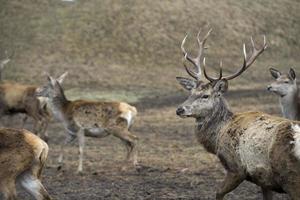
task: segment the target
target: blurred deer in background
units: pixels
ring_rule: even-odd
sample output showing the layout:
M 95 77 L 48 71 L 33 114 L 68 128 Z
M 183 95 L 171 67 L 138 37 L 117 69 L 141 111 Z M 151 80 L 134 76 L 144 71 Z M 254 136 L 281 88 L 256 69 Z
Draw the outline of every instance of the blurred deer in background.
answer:
M 197 71 L 193 71 L 184 64 L 188 74 L 195 79 L 176 77 L 180 84 L 191 93 L 187 100 L 179 106 L 176 112 L 180 117 L 192 117 L 196 119 L 196 125 L 195 133 L 198 140 L 206 149 L 209 152 L 217 155 L 226 170 L 227 174 L 221 186 L 217 191 L 216 196 L 216 200 L 222 200 L 226 194 L 232 191 L 241 183 L 245 180 L 255 183 L 262 188 L 263 196 L 264 200 L 272 200 L 272 191 L 287 193 L 293 200 L 300 199 L 300 128 L 299 123 L 285 119 L 258 112 L 233 113 L 229 107 L 223 95 L 228 91 L 228 81 L 237 77 L 250 67 L 251 65 L 266 48 L 266 42 L 264 37 L 264 42 L 261 48 L 257 49 L 251 37 L 252 49 L 251 56 L 247 56 L 245 45 L 243 46 L 244 56 L 244 62 L 240 69 L 234 74 L 224 77 L 220 67 L 220 73 L 218 78 L 211 77 L 206 73 L 205 66 L 205 58 L 203 64 L 203 69 L 204 75 L 209 82 L 205 83 L 201 79 L 201 70 L 200 61 L 206 40 L 210 31 L 204 38 L 200 41 L 198 33 L 199 54 L 195 59 L 190 57 L 183 47 L 186 38 L 183 40 L 182 49 L 185 59 L 191 62 Z
M 0 82 L 2 82 L 2 71 L 6 65 L 10 62 L 12 55 L 13 57 L 13 52 L 9 57 L 7 51 L 5 51 L 6 58 L 2 59 L 0 62 Z
M 291 68 L 288 73 L 283 74 L 277 70 L 273 68 L 270 68 L 270 72 L 273 78 L 274 76 L 275 80 L 275 81 L 267 87 L 268 90 L 274 93 L 279 96 L 279 100 L 282 113 L 284 117 L 293 120 L 300 120 L 300 102 L 298 88 L 297 84 L 295 71 Z
M 93 101 L 79 100 L 71 101 L 67 99 L 61 86 L 59 80 L 55 79 L 48 75 L 48 84 L 38 89 L 37 94 L 39 96 L 48 98 L 49 106 L 55 118 L 63 123 L 67 132 L 67 136 L 65 141 L 61 148 L 61 152 L 59 158 L 60 168 L 63 163 L 63 159 L 64 147 L 78 137 L 79 149 L 79 158 L 78 173 L 82 172 L 83 168 L 83 161 L 84 139 L 85 136 L 99 138 L 105 137 L 109 135 L 112 135 L 120 139 L 124 143 L 127 150 L 127 160 L 133 157 L 133 163 L 135 167 L 138 164 L 136 147 L 138 138 L 129 131 L 129 130 L 132 125 L 137 114 L 136 108 L 124 102 L 115 102 Z
M 33 132 L 39 135 L 46 141 L 48 140 L 48 136 L 47 129 L 49 122 L 50 118 L 45 99 L 36 97 L 36 91 L 38 87 L 33 85 L 27 85 L 19 83 L 9 82 L 3 81 L 0 85 L 0 118 L 6 115 L 12 115 L 22 113 L 27 115 L 23 120 L 23 128 L 28 116 L 34 119 L 34 125 Z M 61 83 L 65 76 L 65 74 L 58 79 Z M 5 63 L 5 59 L 4 61 L 1 63 Z M 0 74 L 2 74 L 2 71 L 0 71 Z
M 20 129 L 0 128 L 0 191 L 4 196 L 5 200 L 17 200 L 16 187 L 16 183 L 18 183 L 32 196 L 37 200 L 49 200 L 51 199 L 48 193 L 44 187 L 41 182 L 41 174 L 47 158 L 48 152 L 48 147 L 46 143 L 38 137 L 29 131 Z

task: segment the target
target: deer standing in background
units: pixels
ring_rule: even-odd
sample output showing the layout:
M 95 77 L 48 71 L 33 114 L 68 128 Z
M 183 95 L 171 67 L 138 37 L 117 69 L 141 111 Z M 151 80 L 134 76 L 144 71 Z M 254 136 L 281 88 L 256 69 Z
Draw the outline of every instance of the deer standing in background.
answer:
M 284 117 L 293 120 L 300 120 L 300 102 L 298 88 L 297 84 L 295 71 L 291 68 L 288 73 L 283 74 L 277 70 L 273 68 L 270 68 L 270 72 L 273 78 L 274 77 L 275 78 L 275 82 L 274 82 L 267 87 L 268 90 L 274 93 L 279 96 L 279 100 L 282 113 Z
M 36 91 L 38 87 L 33 85 L 27 85 L 18 83 L 8 82 L 2 82 L 0 85 L 0 118 L 6 115 L 12 115 L 16 114 L 23 113 L 27 115 L 23 120 L 23 128 L 28 116 L 32 117 L 34 121 L 34 125 L 33 132 L 39 135 L 46 141 L 48 141 L 48 137 L 47 128 L 49 123 L 50 117 L 47 108 L 45 99 L 36 97 Z M 62 83 L 66 75 L 67 74 L 63 74 L 58 80 Z
M 85 136 L 99 138 L 105 137 L 109 135 L 112 135 L 120 139 L 124 143 L 127 150 L 127 160 L 133 157 L 133 163 L 135 167 L 137 164 L 137 155 L 136 146 L 138 138 L 129 131 L 129 130 L 132 125 L 137 114 L 136 108 L 124 102 L 113 102 L 93 101 L 79 100 L 71 101 L 66 98 L 62 87 L 59 81 L 48 75 L 48 84 L 38 89 L 37 96 L 45 97 L 48 98 L 49 107 L 52 111 L 54 118 L 62 122 L 67 132 L 67 136 L 65 141 L 61 147 L 61 152 L 59 158 L 60 168 L 63 163 L 64 146 L 72 142 L 76 138 L 78 137 L 79 149 L 79 163 L 77 172 L 82 172 L 83 168 L 83 161 L 84 139 Z
M 22 129 L 0 128 L 0 191 L 4 196 L 4 200 L 17 200 L 16 187 L 16 183 L 18 183 L 32 196 L 37 200 L 49 200 L 51 199 L 48 193 L 42 184 L 40 180 L 42 171 L 46 161 L 48 153 L 48 147 L 46 143 L 38 137 L 32 133 L 26 130 Z
M 10 62 L 11 58 L 13 55 L 13 54 L 9 56 L 8 57 L 7 52 L 5 52 L 6 56 L 6 58 L 1 60 L 0 63 L 0 82 L 2 82 L 2 71 L 6 65 L 7 64 Z
M 201 80 L 201 70 L 200 61 L 206 40 L 210 32 L 209 32 L 201 41 L 198 34 L 199 53 L 197 58 L 191 58 L 186 52 L 183 46 L 186 39 L 184 39 L 182 45 L 182 49 L 185 59 L 191 62 L 197 71 L 192 70 L 185 65 L 187 71 L 194 79 L 179 77 L 177 79 L 181 85 L 191 93 L 187 100 L 178 107 L 176 113 L 181 117 L 192 117 L 196 119 L 196 123 L 195 134 L 198 140 L 205 148 L 209 152 L 217 155 L 227 172 L 226 176 L 216 194 L 216 200 L 223 200 L 225 195 L 233 190 L 241 183 L 245 180 L 255 183 L 262 188 L 263 196 L 264 200 L 272 200 L 272 191 L 287 193 L 294 200 L 300 200 L 300 123 L 286 119 L 273 116 L 259 112 L 255 112 L 233 113 L 229 107 L 223 95 L 228 91 L 228 81 L 237 77 L 247 70 L 256 59 L 266 48 L 266 42 L 264 37 L 264 43 L 261 48 L 257 49 L 251 38 L 252 48 L 251 56 L 247 56 L 244 43 L 244 61 L 242 67 L 234 74 L 224 77 L 221 68 L 219 77 L 215 78 L 208 75 L 205 69 L 205 61 L 203 67 L 204 75 L 209 82 L 207 83 Z

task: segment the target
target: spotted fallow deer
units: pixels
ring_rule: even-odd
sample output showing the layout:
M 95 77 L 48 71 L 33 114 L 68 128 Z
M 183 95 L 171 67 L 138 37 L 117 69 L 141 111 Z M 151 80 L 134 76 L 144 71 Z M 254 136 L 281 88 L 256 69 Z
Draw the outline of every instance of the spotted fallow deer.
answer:
M 30 132 L 26 130 L 22 129 L 0 128 L 0 192 L 2 193 L 5 200 L 17 200 L 16 187 L 16 183 L 20 184 L 29 194 L 37 200 L 49 200 L 51 199 L 48 193 L 44 187 L 41 182 L 41 174 L 47 158 L 48 152 L 48 147 L 46 143 L 37 136 Z
M 187 100 L 178 107 L 176 113 L 181 117 L 192 117 L 196 119 L 196 124 L 195 133 L 198 140 L 205 148 L 209 152 L 217 155 L 220 161 L 226 170 L 226 176 L 216 194 L 216 200 L 222 200 L 226 194 L 232 191 L 241 183 L 246 180 L 256 184 L 262 188 L 263 196 L 264 200 L 272 200 L 272 191 L 287 193 L 292 200 L 300 199 L 300 123 L 286 119 L 273 116 L 259 112 L 255 112 L 233 113 L 229 107 L 223 95 L 228 91 L 228 81 L 242 74 L 266 48 L 266 42 L 264 37 L 264 42 L 261 48 L 256 48 L 252 39 L 252 52 L 250 56 L 247 56 L 244 43 L 244 61 L 242 67 L 234 74 L 224 77 L 221 68 L 219 78 L 213 78 L 206 73 L 205 66 L 205 62 L 203 62 L 203 74 L 209 82 L 207 83 L 201 80 L 201 70 L 200 61 L 205 42 L 209 33 L 201 41 L 198 34 L 198 41 L 200 48 L 198 57 L 194 59 L 187 54 L 183 46 L 186 39 L 183 39 L 182 48 L 185 59 L 191 62 L 195 66 L 196 72 L 185 65 L 186 71 L 196 80 L 180 77 L 176 77 L 180 84 L 191 93 Z
M 61 152 L 59 158 L 59 170 L 63 163 L 64 146 L 72 142 L 76 138 L 78 138 L 79 148 L 79 163 L 77 172 L 81 173 L 83 169 L 83 165 L 82 164 L 83 160 L 84 138 L 85 136 L 90 137 L 100 138 L 112 135 L 120 139 L 124 143 L 127 150 L 127 160 L 133 159 L 134 166 L 137 166 L 137 155 L 136 146 L 138 138 L 129 131 L 129 130 L 133 123 L 137 114 L 136 108 L 126 103 L 122 102 L 89 101 L 83 100 L 79 100 L 71 101 L 67 99 L 61 86 L 58 80 L 57 80 L 48 75 L 48 84 L 38 89 L 37 96 L 45 97 L 48 98 L 48 102 L 49 106 L 52 111 L 54 118 L 62 122 L 67 132 L 67 136 L 65 141 L 61 147 Z
M 283 74 L 277 70 L 273 68 L 270 68 L 270 72 L 271 74 L 275 79 L 275 81 L 267 87 L 268 90 L 274 93 L 279 96 L 279 100 L 282 113 L 284 117 L 293 120 L 300 120 L 300 102 L 298 88 L 297 84 L 295 71 L 291 68 L 288 73 L 283 73 Z

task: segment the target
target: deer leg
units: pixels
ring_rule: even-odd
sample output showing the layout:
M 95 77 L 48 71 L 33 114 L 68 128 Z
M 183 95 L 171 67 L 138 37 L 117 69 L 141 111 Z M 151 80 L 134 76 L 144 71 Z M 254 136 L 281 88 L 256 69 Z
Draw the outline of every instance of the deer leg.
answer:
M 127 159 L 125 160 L 130 160 L 130 158 L 133 158 L 133 165 L 136 166 L 138 165 L 137 151 L 136 148 L 138 137 L 134 135 L 124 128 L 115 127 L 113 128 L 108 128 L 107 131 L 109 132 L 116 137 L 117 137 L 125 144 L 127 151 Z
M 45 119 L 43 119 L 41 125 L 41 131 L 40 131 L 42 139 L 46 142 L 48 142 L 49 138 L 47 130 L 48 128 L 48 124 L 49 124 L 47 120 Z
M 39 135 L 40 129 L 40 124 L 39 120 L 34 118 L 34 122 L 33 131 L 34 134 Z
M 272 200 L 272 191 L 269 190 L 264 188 L 260 188 L 262 189 L 263 199 L 264 200 Z
M 24 127 L 28 119 L 28 117 L 29 116 L 25 115 L 22 120 L 22 123 L 21 128 L 25 128 Z
M 6 180 L 8 181 L 3 181 L 3 183 L 5 182 L 2 187 L 2 191 L 4 195 L 4 199 L 7 200 L 17 200 L 17 197 L 15 184 L 15 180 Z
M 60 153 L 58 159 L 58 164 L 59 164 L 57 169 L 60 170 L 62 168 L 64 155 L 64 150 L 67 145 L 72 143 L 76 138 L 77 137 L 76 134 L 70 134 L 68 133 L 66 137 L 64 142 L 61 144 L 60 149 Z
M 216 200 L 223 200 L 224 196 L 228 193 L 235 189 L 244 179 L 244 177 L 237 173 L 228 172 L 224 180 L 221 185 L 221 186 L 217 191 L 216 196 Z
M 83 152 L 85 139 L 84 136 L 85 138 L 84 134 L 84 130 L 80 129 L 78 132 L 78 136 L 79 152 L 79 163 L 77 171 L 79 173 L 81 173 L 83 169 Z
M 25 172 L 27 173 L 21 175 L 18 179 L 18 182 L 20 182 L 22 187 L 32 196 L 37 200 L 51 200 L 51 198 L 46 190 L 38 178 L 29 172 Z

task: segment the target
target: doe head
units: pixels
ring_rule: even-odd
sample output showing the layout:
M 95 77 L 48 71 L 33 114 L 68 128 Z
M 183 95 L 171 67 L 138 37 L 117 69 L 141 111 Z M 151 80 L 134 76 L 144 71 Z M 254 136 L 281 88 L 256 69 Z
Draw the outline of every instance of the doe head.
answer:
M 37 97 L 54 98 L 60 95 L 63 91 L 61 85 L 63 82 L 68 73 L 68 72 L 63 73 L 60 77 L 56 79 L 49 75 L 47 75 L 47 78 L 48 82 L 44 85 L 36 89 L 36 95 Z
M 289 72 L 287 73 L 282 73 L 274 68 L 271 68 L 269 69 L 272 76 L 275 80 L 274 82 L 267 86 L 267 90 L 274 93 L 279 96 L 282 97 L 284 97 L 290 94 L 297 90 L 296 76 L 295 72 L 293 68 L 290 68 Z

